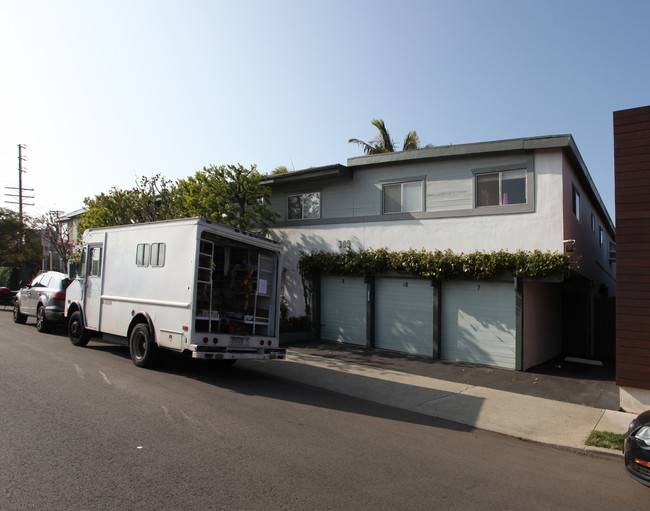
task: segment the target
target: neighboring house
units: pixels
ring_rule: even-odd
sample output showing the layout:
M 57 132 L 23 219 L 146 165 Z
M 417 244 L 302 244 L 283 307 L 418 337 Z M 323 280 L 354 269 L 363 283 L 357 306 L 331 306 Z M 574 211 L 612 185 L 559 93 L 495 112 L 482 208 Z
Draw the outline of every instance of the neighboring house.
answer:
M 82 215 L 88 210 L 85 209 L 80 209 L 68 213 L 58 218 L 59 223 L 65 225 L 69 238 L 70 243 L 77 245 L 78 235 L 81 234 L 77 232 L 77 227 Z
M 620 388 L 621 408 L 631 412 L 641 412 L 650 408 L 650 212 L 650 106 L 619 111 L 613 113 L 614 133 L 616 204 L 616 219 L 619 236 L 617 247 L 617 273 L 618 289 L 616 315 L 616 381 Z
M 456 280 L 438 282 L 395 273 L 391 274 L 346 276 L 322 275 L 314 287 L 312 316 L 319 338 L 414 354 L 524 370 L 564 353 L 586 357 L 608 357 L 615 343 L 596 322 L 604 317 L 600 312 L 602 303 L 608 304 L 615 293 L 615 265 L 609 254 L 615 238 L 614 227 L 570 134 L 438 147 L 350 158 L 346 166 L 338 164 L 269 176 L 263 183 L 272 187 L 272 207 L 281 217 L 271 234 L 284 244 L 285 293 L 291 317 L 305 314 L 304 290 L 297 267 L 300 251 L 324 250 L 331 252 L 385 248 L 391 251 L 451 249 L 454 253 L 532 250 L 559 252 L 571 250 L 580 257 L 580 267 L 568 278 L 516 279 L 509 275 L 484 281 Z
M 59 225 L 59 231 L 62 241 L 73 245 L 77 245 L 77 226 L 85 209 L 80 209 L 58 217 L 56 220 Z M 42 236 L 43 242 L 43 270 L 54 270 L 66 273 L 68 270 L 64 261 L 61 256 L 53 245 L 51 241 L 48 241 L 48 235 Z

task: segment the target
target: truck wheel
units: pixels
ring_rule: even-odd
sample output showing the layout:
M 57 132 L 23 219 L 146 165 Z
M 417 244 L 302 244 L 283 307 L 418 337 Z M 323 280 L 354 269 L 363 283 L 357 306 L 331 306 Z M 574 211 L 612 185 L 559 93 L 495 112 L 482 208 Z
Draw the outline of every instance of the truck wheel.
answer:
M 42 305 L 40 305 L 37 310 L 36 319 L 36 327 L 39 332 L 44 333 L 51 331 L 51 324 L 46 317 L 45 312 L 45 307 Z
M 129 340 L 129 349 L 131 358 L 134 364 L 138 367 L 151 367 L 155 361 L 157 348 L 152 338 L 149 326 L 145 323 L 138 323 L 132 330 Z
M 75 311 L 71 316 L 68 323 L 68 335 L 71 342 L 74 346 L 84 346 L 88 344 L 90 337 L 88 331 L 84 328 L 82 316 L 80 311 Z
M 27 320 L 27 316 L 21 313 L 20 310 L 20 306 L 18 301 L 17 300 L 14 304 L 13 313 L 13 321 L 18 324 L 25 324 Z

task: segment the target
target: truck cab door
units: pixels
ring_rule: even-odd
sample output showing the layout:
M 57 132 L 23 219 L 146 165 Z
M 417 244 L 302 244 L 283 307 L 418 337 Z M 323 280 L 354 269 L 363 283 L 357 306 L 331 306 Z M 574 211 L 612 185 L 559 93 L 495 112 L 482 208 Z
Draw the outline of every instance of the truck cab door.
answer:
M 85 289 L 83 303 L 85 320 L 87 328 L 92 330 L 99 331 L 99 326 L 101 310 L 101 297 L 103 285 L 103 244 L 92 244 L 88 246 L 86 268 Z

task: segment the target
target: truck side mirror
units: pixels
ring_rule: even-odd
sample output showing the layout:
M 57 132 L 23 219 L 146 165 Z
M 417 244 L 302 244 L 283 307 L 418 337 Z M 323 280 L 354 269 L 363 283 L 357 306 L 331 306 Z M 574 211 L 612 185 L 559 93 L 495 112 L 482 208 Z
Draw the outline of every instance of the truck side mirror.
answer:
M 29 286 L 29 284 L 25 281 L 21 280 L 19 283 L 19 288 L 24 288 Z
M 68 276 L 70 280 L 74 280 L 76 278 L 77 274 L 77 266 L 76 262 L 72 261 L 68 261 Z

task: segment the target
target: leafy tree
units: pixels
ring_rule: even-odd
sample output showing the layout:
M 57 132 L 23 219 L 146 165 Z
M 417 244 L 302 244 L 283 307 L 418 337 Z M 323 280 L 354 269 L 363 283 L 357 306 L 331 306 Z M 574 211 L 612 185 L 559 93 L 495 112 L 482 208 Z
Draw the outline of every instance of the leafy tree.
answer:
M 275 168 L 271 173 L 273 175 L 288 173 L 289 171 L 287 167 L 283 165 Z
M 38 231 L 34 223 L 30 218 L 25 216 L 22 223 L 19 214 L 11 210 L 4 208 L 0 208 L 0 266 L 11 267 L 19 267 L 28 272 L 33 273 L 39 268 L 42 254 L 42 247 Z
M 180 179 L 174 183 L 157 174 L 150 178 L 142 177 L 131 190 L 122 190 L 114 187 L 108 192 L 84 200 L 87 210 L 78 226 L 79 235 L 89 228 L 198 216 L 241 229 L 266 235 L 269 227 L 276 221 L 277 215 L 269 208 L 270 188 L 260 185 L 261 177 L 254 164 L 249 170 L 241 165 L 230 165 L 216 166 L 212 165 L 185 179 Z
M 223 224 L 264 235 L 277 219 L 277 215 L 270 209 L 270 189 L 260 184 L 261 177 L 255 164 L 248 168 L 238 164 L 205 167 L 193 176 L 177 182 L 177 191 L 180 210 L 187 216 L 201 216 Z
M 114 187 L 107 193 L 101 193 L 93 198 L 89 197 L 83 200 L 87 210 L 83 215 L 78 227 L 78 234 L 81 235 L 86 229 L 90 228 L 146 222 L 176 218 L 183 216 L 177 206 L 176 187 L 172 182 L 158 173 L 150 178 L 145 176 L 141 177 L 133 188 L 129 190 L 122 190 Z
M 373 120 L 372 123 L 379 131 L 378 135 L 369 142 L 365 142 L 359 139 L 353 138 L 349 140 L 349 143 L 354 143 L 363 147 L 364 153 L 369 155 L 392 152 L 396 152 L 395 144 L 388 131 L 383 120 Z M 402 150 L 411 150 L 421 148 L 420 140 L 415 130 L 407 133 L 402 146 Z M 424 147 L 431 147 L 429 145 Z

